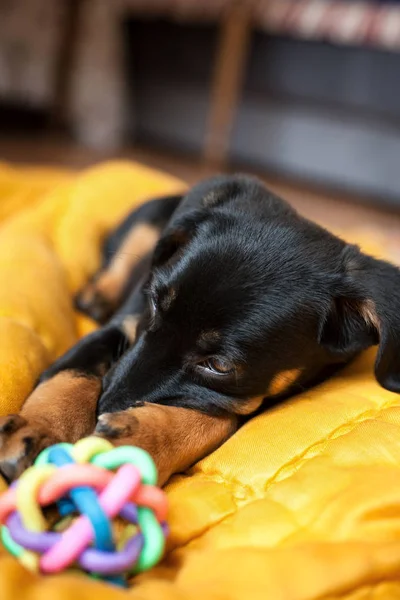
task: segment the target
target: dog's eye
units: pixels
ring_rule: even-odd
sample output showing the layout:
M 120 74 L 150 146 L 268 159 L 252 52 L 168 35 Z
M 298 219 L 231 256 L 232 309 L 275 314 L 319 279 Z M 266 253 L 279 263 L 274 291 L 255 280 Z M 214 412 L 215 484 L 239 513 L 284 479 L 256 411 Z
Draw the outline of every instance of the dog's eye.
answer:
M 235 367 L 233 363 L 226 359 L 214 357 L 212 357 L 200 364 L 205 369 L 215 374 L 220 375 L 229 375 L 235 371 Z

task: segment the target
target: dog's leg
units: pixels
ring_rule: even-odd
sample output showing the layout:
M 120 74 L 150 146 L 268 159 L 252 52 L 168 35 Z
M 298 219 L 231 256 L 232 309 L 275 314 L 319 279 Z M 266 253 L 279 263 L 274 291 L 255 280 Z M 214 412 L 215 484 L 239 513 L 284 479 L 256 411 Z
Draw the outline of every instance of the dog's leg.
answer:
M 180 202 L 182 196 L 173 196 L 153 200 L 143 205 L 129 215 L 106 241 L 103 251 L 103 265 L 100 270 L 76 297 L 76 305 L 79 310 L 88 314 L 100 323 L 104 323 L 122 304 L 131 290 L 137 285 L 144 272 L 149 270 L 151 255 L 162 231 Z
M 96 434 L 107 439 L 117 446 L 128 444 L 138 446 L 149 452 L 155 462 L 158 472 L 158 484 L 162 485 L 175 473 L 181 472 L 217 448 L 236 431 L 238 424 L 238 419 L 236 415 L 227 413 L 220 416 L 208 415 L 192 409 L 147 403 L 141 406 L 114 413 L 105 413 L 100 416 L 95 430 Z
M 82 437 L 91 433 L 95 426 L 97 401 L 102 389 L 102 377 L 130 343 L 132 334 L 132 318 L 130 318 L 125 332 L 123 326 L 110 325 L 84 338 L 45 372 L 41 377 L 38 385 L 27 399 L 22 407 L 20 414 L 0 418 L 0 473 L 9 481 L 19 476 L 22 471 L 29 466 L 43 448 L 60 441 L 73 443 Z

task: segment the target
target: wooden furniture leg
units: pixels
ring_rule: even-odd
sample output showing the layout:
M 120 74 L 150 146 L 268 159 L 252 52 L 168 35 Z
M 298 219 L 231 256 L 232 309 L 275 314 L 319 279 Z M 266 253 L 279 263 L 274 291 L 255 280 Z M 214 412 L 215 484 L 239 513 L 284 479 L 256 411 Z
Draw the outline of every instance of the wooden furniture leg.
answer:
M 59 45 L 58 54 L 55 71 L 55 95 L 51 117 L 54 126 L 59 127 L 64 127 L 68 124 L 68 109 L 71 81 L 71 77 L 73 66 L 75 59 L 76 43 L 78 32 L 80 11 L 83 0 L 63 0 L 64 4 L 63 8 L 64 12 L 64 25 Z
M 206 164 L 221 168 L 226 164 L 229 147 L 230 136 L 233 126 L 239 100 L 246 63 L 252 26 L 251 17 L 251 3 L 245 2 L 236 2 L 231 8 L 222 22 L 211 93 L 211 98 L 204 149 L 204 159 Z

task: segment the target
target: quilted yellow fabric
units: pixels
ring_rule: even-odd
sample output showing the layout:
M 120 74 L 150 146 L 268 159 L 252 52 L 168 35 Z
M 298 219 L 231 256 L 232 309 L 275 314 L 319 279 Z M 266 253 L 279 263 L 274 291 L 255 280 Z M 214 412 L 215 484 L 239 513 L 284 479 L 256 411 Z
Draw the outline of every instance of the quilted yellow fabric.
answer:
M 337 377 L 249 422 L 222 447 L 183 475 L 177 476 L 168 484 L 171 534 L 165 559 L 155 570 L 136 579 L 129 591 L 120 590 L 75 574 L 46 578 L 32 575 L 0 549 L 0 596 L 2 600 L 92 600 L 116 600 L 128 597 L 138 600 L 257 600 L 400 599 L 400 397 L 380 388 L 372 377 L 374 352 L 369 352 Z M 40 371 L 94 324 L 73 314 L 71 297 L 99 263 L 99 248 L 102 237 L 132 206 L 151 196 L 176 191 L 184 186 L 178 180 L 135 164 L 117 162 L 99 166 L 80 174 L 0 167 L 0 413 L 18 410 Z M 369 238 L 367 246 L 375 252 L 384 251 L 379 242 L 373 249 Z

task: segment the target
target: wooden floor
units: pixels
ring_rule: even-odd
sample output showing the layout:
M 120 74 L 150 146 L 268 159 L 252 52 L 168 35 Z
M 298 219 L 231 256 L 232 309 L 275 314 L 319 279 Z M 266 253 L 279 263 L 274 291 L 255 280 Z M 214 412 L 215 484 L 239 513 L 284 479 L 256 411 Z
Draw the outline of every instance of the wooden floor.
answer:
M 0 160 L 18 163 L 40 164 L 70 167 L 74 169 L 81 169 L 110 158 L 125 158 L 140 161 L 146 164 L 166 171 L 185 180 L 191 185 L 200 179 L 213 174 L 213 170 L 190 158 L 169 153 L 137 148 L 128 149 L 117 155 L 101 154 L 56 137 L 35 138 L 11 137 L 0 136 Z M 400 212 L 386 208 L 378 208 L 366 199 L 353 197 L 327 191 L 318 190 L 270 175 L 258 173 L 270 188 L 285 198 L 306 216 L 331 228 L 344 230 L 356 227 L 394 237 L 400 236 Z

